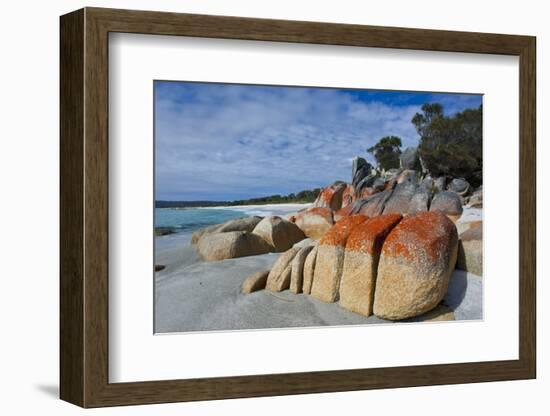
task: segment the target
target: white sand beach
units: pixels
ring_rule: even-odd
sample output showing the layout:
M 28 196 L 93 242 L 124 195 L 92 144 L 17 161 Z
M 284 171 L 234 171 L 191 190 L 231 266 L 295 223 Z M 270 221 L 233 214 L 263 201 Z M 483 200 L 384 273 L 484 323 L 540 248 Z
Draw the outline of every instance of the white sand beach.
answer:
M 281 253 L 275 253 L 210 262 L 202 261 L 190 243 L 191 233 L 179 233 L 156 238 L 155 263 L 164 265 L 165 269 L 155 274 L 155 333 L 167 333 L 199 331 L 241 330 L 266 328 L 315 327 L 329 325 L 356 325 L 393 323 L 373 316 L 367 317 L 346 310 L 333 303 L 325 303 L 303 294 L 294 294 L 288 291 L 274 293 L 264 290 L 245 295 L 240 293 L 241 284 L 250 275 L 258 271 L 269 269 Z M 482 319 L 482 278 L 456 269 L 451 278 L 449 289 L 443 302 L 453 310 L 456 320 L 469 320 Z M 246 206 L 238 207 L 249 216 L 251 211 L 257 210 L 259 215 L 276 212 L 295 212 L 298 205 L 300 210 L 304 205 L 285 204 L 285 206 L 275 205 Z M 482 209 L 466 210 L 460 221 L 468 222 L 480 218 L 482 214 Z M 424 317 L 417 317 L 413 321 L 422 321 Z
M 263 216 L 274 215 L 285 216 L 299 211 L 311 207 L 312 203 L 304 203 L 300 204 L 296 203 L 285 203 L 283 204 L 272 204 L 254 205 L 222 206 L 206 207 L 202 209 L 220 209 L 243 212 L 243 215 L 248 215 L 250 216 L 255 215 Z

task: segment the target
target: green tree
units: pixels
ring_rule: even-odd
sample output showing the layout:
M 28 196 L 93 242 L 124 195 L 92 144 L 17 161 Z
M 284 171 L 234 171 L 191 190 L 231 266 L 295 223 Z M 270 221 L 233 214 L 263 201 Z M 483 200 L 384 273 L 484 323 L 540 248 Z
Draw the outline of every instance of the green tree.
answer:
M 399 168 L 400 164 L 400 158 L 402 142 L 400 138 L 396 136 L 387 136 L 382 138 L 373 146 L 367 149 L 367 152 L 373 154 L 379 167 L 385 170 L 395 168 Z
M 467 109 L 452 116 L 444 116 L 443 107 L 439 104 L 435 103 L 422 105 L 422 113 L 417 113 L 411 120 L 420 136 L 419 153 L 429 172 L 434 176 L 446 175 L 453 177 L 465 177 L 473 186 L 480 186 L 482 179 L 482 105 L 476 109 Z

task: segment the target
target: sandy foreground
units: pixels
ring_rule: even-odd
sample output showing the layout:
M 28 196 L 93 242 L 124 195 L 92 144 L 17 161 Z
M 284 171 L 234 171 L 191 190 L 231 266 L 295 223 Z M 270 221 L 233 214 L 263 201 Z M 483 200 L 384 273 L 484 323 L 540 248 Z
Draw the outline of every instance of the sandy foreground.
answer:
M 367 317 L 345 310 L 336 303 L 325 303 L 303 294 L 294 294 L 288 291 L 274 293 L 264 290 L 246 295 L 240 293 L 241 284 L 250 275 L 258 271 L 269 269 L 281 253 L 275 253 L 211 262 L 201 261 L 190 241 L 191 233 L 179 233 L 156 238 L 155 258 L 157 264 L 166 265 L 165 269 L 155 274 L 155 333 L 257 329 L 268 328 L 310 327 L 393 323 L 373 316 Z M 457 320 L 482 320 L 482 278 L 456 269 L 451 278 L 449 289 L 444 301 L 453 310 Z M 296 207 L 253 206 L 259 214 L 284 215 L 288 208 L 288 213 L 296 211 Z M 481 210 L 466 210 L 459 221 L 473 221 L 481 218 Z M 414 321 L 423 321 L 421 316 Z M 251 207 L 238 207 L 247 210 Z

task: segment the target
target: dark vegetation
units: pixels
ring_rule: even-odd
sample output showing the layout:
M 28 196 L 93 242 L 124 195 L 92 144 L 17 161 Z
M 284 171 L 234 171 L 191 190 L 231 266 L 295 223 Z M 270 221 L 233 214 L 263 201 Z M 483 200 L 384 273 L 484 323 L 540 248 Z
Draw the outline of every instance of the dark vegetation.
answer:
M 418 153 L 428 171 L 432 177 L 446 176 L 456 178 L 464 178 L 475 187 L 482 185 L 482 107 L 468 109 L 450 116 L 445 116 L 442 104 L 434 103 L 427 103 L 422 106 L 422 112 L 416 113 L 411 121 L 415 127 L 420 137 Z M 386 136 L 381 139 L 373 146 L 366 150 L 375 157 L 379 168 L 386 170 L 400 167 L 399 161 L 401 153 L 401 138 L 394 136 Z
M 443 107 L 439 104 L 425 104 L 422 108 L 422 113 L 417 113 L 412 120 L 420 136 L 419 154 L 432 176 L 449 176 L 457 178 L 464 178 L 474 186 L 481 186 L 482 178 L 482 106 L 476 109 L 467 109 L 450 117 L 443 114 Z
M 396 136 L 387 136 L 382 138 L 373 146 L 367 149 L 367 152 L 373 154 L 377 162 L 378 166 L 385 170 L 387 170 L 400 167 L 400 158 L 402 142 L 400 138 Z
M 319 194 L 321 190 L 319 187 L 312 190 L 304 190 L 297 193 L 291 193 L 287 195 L 273 195 L 262 197 L 239 200 L 231 201 L 155 201 L 155 208 L 178 208 L 197 207 L 220 206 L 258 205 L 266 204 L 289 203 L 304 203 L 313 202 Z

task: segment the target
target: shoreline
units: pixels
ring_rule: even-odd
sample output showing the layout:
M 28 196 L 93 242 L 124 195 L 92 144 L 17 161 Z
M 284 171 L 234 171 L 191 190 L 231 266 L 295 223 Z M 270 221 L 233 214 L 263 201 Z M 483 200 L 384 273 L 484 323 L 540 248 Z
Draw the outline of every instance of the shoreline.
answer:
M 241 285 L 247 277 L 256 272 L 270 269 L 281 253 L 273 253 L 208 262 L 201 259 L 196 250 L 190 243 L 192 232 L 184 231 L 155 239 L 155 264 L 162 264 L 166 268 L 154 274 L 155 308 L 155 334 L 170 334 L 219 331 L 224 332 L 283 328 L 287 329 L 298 328 L 359 325 L 400 324 L 415 322 L 425 322 L 429 314 L 403 321 L 396 322 L 383 320 L 373 315 L 367 317 L 348 311 L 337 304 L 318 301 L 311 296 L 284 291 L 275 294 L 265 290 L 245 295 L 240 293 Z M 455 318 L 454 322 L 483 320 L 483 278 L 455 268 L 444 299 L 445 305 L 452 310 Z M 483 218 L 483 208 L 464 208 L 464 212 L 457 224 L 478 220 Z
M 201 209 L 226 209 L 230 210 L 249 209 L 274 208 L 281 207 L 285 208 L 298 207 L 301 209 L 310 207 L 314 203 L 310 202 L 311 203 L 285 203 L 277 204 L 273 203 L 265 204 L 238 205 L 209 206 L 183 207 L 155 207 L 155 209 L 168 210 L 178 210 Z
M 185 210 L 190 213 L 194 210 L 205 210 L 201 212 L 211 211 L 213 216 L 220 217 L 218 221 L 211 219 L 208 223 L 204 223 L 203 226 L 181 229 L 172 225 L 167 225 L 160 221 L 158 226 L 155 219 L 155 229 L 166 228 L 172 228 L 174 232 L 166 235 L 174 234 L 178 234 L 184 231 L 195 231 L 201 228 L 212 225 L 220 224 L 230 219 L 231 215 L 235 218 L 255 216 L 265 217 L 270 216 L 278 216 L 286 218 L 291 214 L 293 214 L 300 210 L 310 207 L 313 204 L 297 204 L 287 203 L 283 204 L 247 205 L 238 206 L 208 207 L 178 208 L 156 208 L 167 211 L 180 211 L 183 216 Z M 216 213 L 216 210 L 223 211 L 227 213 L 231 212 L 227 218 L 223 218 L 224 216 L 222 212 Z

